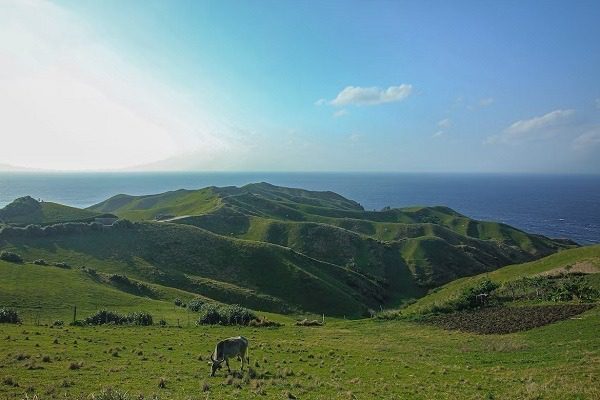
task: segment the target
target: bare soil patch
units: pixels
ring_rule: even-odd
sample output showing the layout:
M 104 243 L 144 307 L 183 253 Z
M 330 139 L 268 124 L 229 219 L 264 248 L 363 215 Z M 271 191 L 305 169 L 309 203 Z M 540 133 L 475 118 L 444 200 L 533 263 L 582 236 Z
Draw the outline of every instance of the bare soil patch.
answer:
M 527 330 L 542 326 L 573 317 L 595 307 L 595 304 L 564 304 L 560 305 L 526 306 L 522 307 L 500 307 L 486 308 L 470 311 L 464 311 L 447 314 L 425 317 L 424 322 L 450 330 L 457 330 L 482 334 L 503 334 Z

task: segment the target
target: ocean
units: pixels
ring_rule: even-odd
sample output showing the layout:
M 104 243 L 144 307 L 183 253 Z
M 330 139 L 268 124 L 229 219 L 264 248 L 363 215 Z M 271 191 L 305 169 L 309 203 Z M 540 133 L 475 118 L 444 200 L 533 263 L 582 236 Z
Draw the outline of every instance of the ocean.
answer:
M 378 210 L 386 206 L 399 207 L 418 205 L 446 205 L 474 219 L 498 221 L 517 227 L 528 232 L 541 234 L 555 238 L 569 238 L 581 244 L 600 243 L 600 175 L 558 175 L 381 173 L 224 173 L 41 173 L 1 172 L 0 177 L 0 208 L 18 197 L 27 195 L 47 201 L 52 201 L 78 207 L 87 207 L 119 193 L 136 195 L 158 193 L 182 188 L 193 189 L 209 186 L 238 186 L 254 182 L 267 182 L 276 185 L 316 190 L 330 190 L 359 202 L 366 210 Z

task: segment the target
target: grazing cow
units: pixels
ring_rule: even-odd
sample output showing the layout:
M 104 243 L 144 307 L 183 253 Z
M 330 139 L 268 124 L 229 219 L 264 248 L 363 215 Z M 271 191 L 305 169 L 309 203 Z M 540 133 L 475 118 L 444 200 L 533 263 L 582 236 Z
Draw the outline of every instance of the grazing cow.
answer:
M 225 339 L 217 343 L 214 351 L 211 355 L 211 372 L 211 376 L 214 376 L 216 371 L 222 368 L 222 363 L 225 362 L 229 372 L 231 372 L 228 360 L 229 358 L 238 357 L 242 363 L 241 370 L 243 370 L 245 363 L 249 363 L 248 348 L 248 341 L 245 337 L 239 336 Z

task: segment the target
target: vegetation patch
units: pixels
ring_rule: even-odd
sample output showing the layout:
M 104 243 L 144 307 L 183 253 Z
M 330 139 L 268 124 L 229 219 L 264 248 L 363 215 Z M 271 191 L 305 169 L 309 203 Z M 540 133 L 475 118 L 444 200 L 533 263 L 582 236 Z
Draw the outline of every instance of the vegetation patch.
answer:
M 251 311 L 239 305 L 221 305 L 206 303 L 201 306 L 199 312 L 200 315 L 197 322 L 200 325 L 204 325 L 208 324 L 213 325 L 217 324 L 222 325 L 249 325 L 252 320 L 258 320 L 257 316 Z
M 21 319 L 17 311 L 13 309 L 7 308 L 0 308 L 0 323 L 11 323 L 16 324 L 21 322 Z
M 121 314 L 114 311 L 105 310 L 101 310 L 87 317 L 83 322 L 84 324 L 91 325 L 101 325 L 105 324 L 124 325 L 128 324 L 131 325 L 135 325 L 148 326 L 153 324 L 153 319 L 151 314 L 144 312 L 135 312 L 127 314 Z
M 18 254 L 13 252 L 6 251 L 2 251 L 1 253 L 0 251 L 0 260 L 3 260 L 8 262 L 17 263 L 21 263 L 23 262 L 23 258 Z
M 593 308 L 595 304 L 564 304 L 560 305 L 525 306 L 521 307 L 497 307 L 483 308 L 476 310 L 455 312 L 448 314 L 432 315 L 421 318 L 423 322 L 450 330 L 457 330 L 482 334 L 503 334 L 527 330 L 546 325 L 573 317 Z

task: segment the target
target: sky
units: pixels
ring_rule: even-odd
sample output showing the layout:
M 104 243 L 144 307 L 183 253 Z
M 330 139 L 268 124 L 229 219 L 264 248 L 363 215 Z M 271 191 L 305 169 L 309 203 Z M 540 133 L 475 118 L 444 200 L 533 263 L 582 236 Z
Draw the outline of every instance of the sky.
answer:
M 268 1 L 0 0 L 0 169 L 115 171 L 125 170 L 266 171 L 504 172 L 549 173 L 600 173 L 600 1 Z

